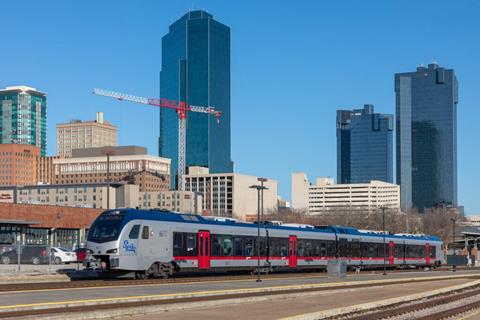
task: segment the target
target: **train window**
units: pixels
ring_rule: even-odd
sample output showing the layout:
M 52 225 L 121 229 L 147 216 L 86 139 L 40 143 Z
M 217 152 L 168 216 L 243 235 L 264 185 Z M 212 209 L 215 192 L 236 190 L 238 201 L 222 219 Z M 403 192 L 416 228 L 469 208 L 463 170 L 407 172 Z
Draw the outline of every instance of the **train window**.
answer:
M 310 257 L 314 256 L 312 241 L 310 240 L 305 240 L 305 255 L 306 257 Z
M 269 256 L 273 257 L 274 255 L 275 257 L 280 256 L 281 252 L 281 239 L 279 238 L 270 238 L 269 241 Z
M 140 225 L 134 225 L 131 229 L 129 235 L 129 239 L 138 239 L 140 227 Z
M 280 242 L 280 256 L 283 257 L 287 257 L 288 255 L 288 239 L 281 239 Z
M 149 237 L 149 227 L 147 226 L 143 226 L 142 233 L 142 239 L 148 239 Z
M 320 245 L 320 256 L 323 257 L 327 256 L 327 252 L 326 247 L 327 247 L 325 242 L 321 242 Z
M 245 243 L 245 256 L 250 257 L 254 255 L 254 239 L 252 238 L 245 238 L 244 245 Z
M 173 256 L 195 256 L 198 254 L 197 249 L 197 233 L 184 233 L 174 232 L 173 237 Z
M 328 241 L 327 244 L 327 256 L 333 257 L 337 255 L 336 250 L 336 245 L 335 241 Z
M 232 236 L 223 236 L 221 237 L 221 241 L 222 255 L 225 256 L 232 256 L 233 254 L 233 240 Z
M 174 249 L 183 248 L 183 234 L 181 233 L 174 232 L 173 236 L 174 244 Z
M 368 257 L 371 258 L 376 257 L 376 247 L 374 243 L 368 243 Z
M 187 248 L 187 253 L 192 253 L 192 255 L 195 255 L 196 250 L 197 234 L 191 233 L 187 233 L 186 236 L 187 242 L 186 240 Z
M 339 239 L 338 244 L 339 242 L 339 256 L 342 257 L 346 257 L 347 255 L 347 248 L 348 246 L 347 239 Z
M 297 255 L 301 257 L 304 257 L 305 255 L 305 241 L 303 240 L 298 240 L 298 253 Z
M 361 256 L 364 257 L 368 257 L 368 243 L 364 242 L 362 242 L 361 245 L 362 249 Z
M 211 255 L 214 256 L 221 256 L 221 241 L 220 236 L 216 235 L 211 235 Z
M 235 237 L 234 240 L 234 255 L 237 256 L 243 256 L 243 247 L 244 249 L 243 242 L 243 238 L 241 237 Z
M 436 258 L 436 247 L 434 246 L 430 246 L 430 258 Z
M 361 246 L 359 240 L 352 240 L 351 246 L 351 250 L 350 255 L 354 257 L 360 257 L 361 253 Z

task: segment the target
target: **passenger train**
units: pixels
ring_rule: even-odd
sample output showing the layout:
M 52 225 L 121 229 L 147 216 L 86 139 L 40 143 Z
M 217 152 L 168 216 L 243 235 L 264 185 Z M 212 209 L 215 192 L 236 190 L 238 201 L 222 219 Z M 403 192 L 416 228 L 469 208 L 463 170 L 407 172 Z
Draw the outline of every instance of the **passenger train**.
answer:
M 229 271 L 254 270 L 257 266 L 257 223 L 238 222 L 234 219 L 209 217 L 158 210 L 118 209 L 103 212 L 93 223 L 88 233 L 87 247 L 103 270 L 134 273 L 137 278 L 154 277 L 167 277 L 178 271 L 208 270 L 215 271 Z M 334 259 L 346 260 L 349 267 L 370 268 L 384 266 L 384 236 L 381 232 L 363 231 L 348 227 L 300 225 L 260 222 L 260 249 L 259 256 L 262 268 L 269 270 L 317 269 L 326 268 L 328 261 Z M 442 241 L 437 237 L 422 235 L 400 234 L 385 234 L 386 262 L 389 267 L 403 268 L 409 266 L 438 266 L 444 259 Z

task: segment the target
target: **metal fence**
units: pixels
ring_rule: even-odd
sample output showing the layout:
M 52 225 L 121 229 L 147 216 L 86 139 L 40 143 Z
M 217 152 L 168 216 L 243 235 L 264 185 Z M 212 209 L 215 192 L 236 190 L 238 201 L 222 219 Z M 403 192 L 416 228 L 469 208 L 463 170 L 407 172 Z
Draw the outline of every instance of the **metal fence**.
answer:
M 19 244 L 0 245 L 0 274 L 17 273 L 40 273 L 44 274 L 53 273 L 67 273 L 68 271 L 82 269 L 82 264 L 78 260 L 74 251 L 68 248 L 54 247 L 47 245 L 25 245 Z

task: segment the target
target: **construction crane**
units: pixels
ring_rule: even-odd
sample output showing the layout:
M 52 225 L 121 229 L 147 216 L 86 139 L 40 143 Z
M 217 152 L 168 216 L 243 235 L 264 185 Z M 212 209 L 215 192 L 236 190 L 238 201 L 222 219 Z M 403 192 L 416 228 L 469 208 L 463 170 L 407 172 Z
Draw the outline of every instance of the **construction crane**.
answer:
M 216 110 L 212 107 L 189 105 L 184 102 L 178 102 L 173 100 L 141 97 L 128 94 L 111 91 L 95 88 L 93 94 L 117 99 L 121 101 L 127 101 L 159 107 L 173 109 L 177 113 L 179 121 L 178 142 L 178 190 L 185 191 L 185 182 L 184 178 L 186 170 L 185 166 L 186 162 L 186 120 L 188 112 L 193 112 L 202 113 L 214 116 L 218 123 L 222 112 Z

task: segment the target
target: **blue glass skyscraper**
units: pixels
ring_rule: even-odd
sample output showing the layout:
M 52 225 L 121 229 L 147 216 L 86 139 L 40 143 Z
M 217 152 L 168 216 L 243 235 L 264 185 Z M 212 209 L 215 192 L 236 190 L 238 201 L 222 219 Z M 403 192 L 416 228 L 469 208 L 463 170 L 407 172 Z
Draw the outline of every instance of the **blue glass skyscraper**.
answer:
M 185 102 L 190 105 L 210 106 L 222 112 L 219 124 L 213 116 L 197 113 L 189 113 L 187 119 L 186 152 L 186 166 L 201 166 L 208 167 L 211 173 L 228 173 L 233 171 L 233 163 L 231 159 L 230 106 L 230 28 L 213 19 L 212 15 L 204 11 L 190 11 L 170 26 L 169 31 L 162 39 L 162 69 L 160 75 L 160 98 Z M 174 188 L 178 166 L 178 117 L 174 110 L 166 110 L 162 107 L 160 114 L 159 155 L 171 159 L 171 187 Z
M 365 105 L 363 109 L 347 110 L 337 110 L 337 181 L 340 183 L 368 183 L 373 180 L 378 180 L 386 182 L 393 183 L 393 115 L 389 115 L 374 113 L 374 109 L 373 105 Z
M 457 122 L 458 83 L 453 69 L 444 69 L 435 63 L 431 63 L 427 68 L 422 66 L 417 68 L 416 72 L 412 72 L 395 74 L 396 114 L 396 138 L 397 182 L 401 187 L 401 208 L 407 211 L 414 207 L 422 212 L 427 208 L 440 204 L 446 204 L 457 206 Z

